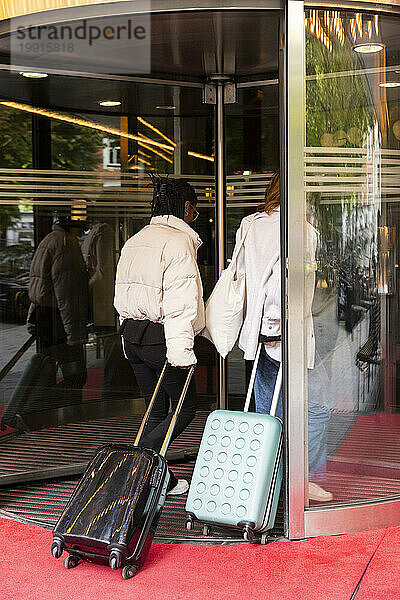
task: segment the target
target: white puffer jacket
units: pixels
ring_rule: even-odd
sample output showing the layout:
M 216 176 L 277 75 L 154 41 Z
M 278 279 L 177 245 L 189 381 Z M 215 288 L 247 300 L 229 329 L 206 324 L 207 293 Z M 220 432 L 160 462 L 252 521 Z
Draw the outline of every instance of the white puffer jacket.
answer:
M 174 366 L 187 366 L 197 363 L 193 350 L 194 336 L 205 327 L 202 283 L 196 260 L 197 250 L 202 242 L 196 232 L 182 220 L 172 215 L 152 217 L 149 224 L 127 241 L 122 250 L 117 269 L 114 305 L 120 316 L 121 323 L 126 318 L 155 321 L 164 325 L 168 362 Z

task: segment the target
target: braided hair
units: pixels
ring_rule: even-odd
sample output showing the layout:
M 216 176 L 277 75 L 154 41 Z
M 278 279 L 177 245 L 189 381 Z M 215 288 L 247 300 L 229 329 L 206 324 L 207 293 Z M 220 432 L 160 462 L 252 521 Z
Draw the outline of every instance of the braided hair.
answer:
M 154 189 L 153 193 L 153 197 L 151 205 L 152 211 L 152 217 L 164 215 L 173 215 L 183 220 L 185 215 L 185 204 L 188 200 L 192 205 L 197 205 L 197 196 L 192 186 L 184 179 L 173 178 L 157 176 L 151 173 L 152 184 Z

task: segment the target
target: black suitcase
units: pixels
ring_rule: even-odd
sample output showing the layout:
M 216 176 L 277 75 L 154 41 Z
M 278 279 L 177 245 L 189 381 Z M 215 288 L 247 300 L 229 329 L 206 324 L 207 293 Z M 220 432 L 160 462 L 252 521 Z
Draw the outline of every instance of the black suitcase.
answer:
M 195 367 L 190 368 L 184 387 L 161 449 L 159 453 L 139 446 L 140 439 L 160 387 L 167 365 L 165 364 L 152 398 L 133 445 L 110 444 L 100 447 L 78 484 L 53 531 L 52 553 L 55 558 L 60 557 L 64 549 L 69 553 L 64 563 L 66 568 L 73 568 L 82 560 L 102 564 L 108 564 L 115 570 L 122 566 L 122 578 L 127 579 L 133 577 L 145 561 L 152 542 L 166 497 L 170 477 L 165 455 Z

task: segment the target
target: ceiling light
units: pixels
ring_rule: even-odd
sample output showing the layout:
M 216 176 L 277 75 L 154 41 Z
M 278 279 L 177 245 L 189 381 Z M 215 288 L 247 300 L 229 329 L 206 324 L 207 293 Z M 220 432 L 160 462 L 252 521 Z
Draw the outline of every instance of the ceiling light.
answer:
M 374 53 L 380 52 L 384 49 L 384 45 L 383 44 L 375 43 L 362 43 L 354 46 L 353 48 L 355 52 L 363 54 Z
M 384 83 L 380 83 L 379 86 L 385 88 L 393 88 L 400 87 L 400 82 L 386 82 Z
M 20 72 L 19 74 L 27 78 L 38 79 L 49 77 L 47 73 L 29 72 Z
M 157 108 L 155 109 L 166 110 L 174 110 L 176 107 L 172 105 L 160 105 L 155 107 Z
M 121 103 L 120 101 L 110 100 L 104 100 L 99 102 L 99 105 L 105 107 L 113 107 L 121 105 Z
M 205 160 L 212 162 L 214 162 L 214 156 L 211 156 L 205 155 L 191 151 L 186 152 L 189 156 Z

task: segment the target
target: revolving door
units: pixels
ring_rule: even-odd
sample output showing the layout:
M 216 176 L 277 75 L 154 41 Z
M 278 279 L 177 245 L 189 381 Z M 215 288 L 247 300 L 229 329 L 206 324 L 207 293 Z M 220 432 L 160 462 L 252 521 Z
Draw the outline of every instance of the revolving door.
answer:
M 149 222 L 151 194 L 149 172 L 184 177 L 195 187 L 200 215 L 194 226 L 204 242 L 197 255 L 206 298 L 210 293 L 220 272 L 232 254 L 235 232 L 243 217 L 257 209 L 272 174 L 279 168 L 279 62 L 278 43 L 281 21 L 279 6 L 259 11 L 187 11 L 116 14 L 85 16 L 94 7 L 50 14 L 47 27 L 41 14 L 23 30 L 24 17 L 13 22 L 2 46 L 10 64 L 2 70 L 4 96 L 1 106 L 8 127 L 15 127 L 4 162 L 2 198 L 9 214 L 14 216 L 17 230 L 6 246 L 31 258 L 37 247 L 58 220 L 69 216 L 80 226 L 79 245 L 90 273 L 91 311 L 86 338 L 81 344 L 85 357 L 79 384 L 63 372 L 69 363 L 58 348 L 58 369 L 39 398 L 32 385 L 22 401 L 14 402 L 23 371 L 38 349 L 34 342 L 3 377 L 2 488 L 5 494 L 1 508 L 12 513 L 17 509 L 4 498 L 11 486 L 53 485 L 54 478 L 77 477 L 100 442 L 116 439 L 128 441 L 144 408 L 139 390 L 121 353 L 117 325 L 112 307 L 113 282 L 120 249 L 127 239 Z M 217 406 L 241 409 L 246 385 L 246 367 L 236 347 L 227 361 L 219 360 L 211 344 L 199 335 L 195 349 L 198 365 L 195 373 L 199 420 L 169 457 L 177 464 L 194 455 L 206 414 Z M 26 340 L 27 287 L 29 268 L 25 263 L 17 310 L 10 314 L 10 305 L 4 306 L 4 353 L 9 358 Z M 151 32 L 149 47 L 137 45 L 134 59 L 126 39 L 107 45 L 106 40 L 114 32 L 122 35 L 141 28 Z M 86 53 L 75 40 L 49 41 L 49 35 L 73 37 L 83 31 L 89 36 Z M 106 34 L 93 53 L 91 40 L 97 30 Z M 51 521 L 48 510 L 37 515 L 47 526 Z M 27 462 L 25 445 L 31 438 L 31 457 Z M 22 146 L 23 161 L 16 150 Z M 11 291 L 12 307 L 16 297 Z
M 122 243 L 149 221 L 151 192 L 147 172 L 169 173 L 190 180 L 198 193 L 200 216 L 195 227 L 204 241 L 198 257 L 206 299 L 231 256 L 237 227 L 243 217 L 257 210 L 272 174 L 280 167 L 282 186 L 282 254 L 284 362 L 284 401 L 286 432 L 285 536 L 294 539 L 384 526 L 399 523 L 397 357 L 397 227 L 399 127 L 397 18 L 394 11 L 338 10 L 337 5 L 318 10 L 297 0 L 280 3 L 242 1 L 236 9 L 221 3 L 160 2 L 65 3 L 46 0 L 34 14 L 24 14 L 23 4 L 11 3 L 0 24 L 2 145 L 0 155 L 2 230 L 0 247 L 3 367 L 28 338 L 25 326 L 30 259 L 58 216 L 68 215 L 88 223 L 81 240 L 83 249 L 102 232 L 108 245 L 107 293 L 96 283 L 91 324 L 85 344 L 86 378 L 77 396 L 62 387 L 19 408 L 19 420 L 7 424 L 0 440 L 0 509 L 45 522 L 16 502 L 20 482 L 51 481 L 59 473 L 74 477 L 99 443 L 111 439 L 128 440 L 144 408 L 131 373 L 122 366 L 114 313 L 103 310 Z M 206 414 L 217 406 L 240 410 L 245 396 L 247 368 L 237 347 L 222 362 L 206 339 L 198 339 L 196 382 L 201 416 L 194 426 L 196 440 L 184 438 L 180 449 L 198 444 Z M 309 449 L 317 430 L 326 467 L 315 479 L 331 493 L 331 500 L 317 504 L 309 501 Z M 36 347 L 32 345 L 0 382 L 4 417 L 23 369 Z M 315 350 L 314 369 L 308 369 L 307 326 L 312 321 Z M 44 491 L 31 484 L 25 505 L 37 505 Z M 316 246 L 311 252 L 306 234 L 306 222 L 316 231 Z M 56 372 L 54 385 L 62 384 L 62 373 Z M 61 493 L 57 483 L 50 483 L 53 494 Z

